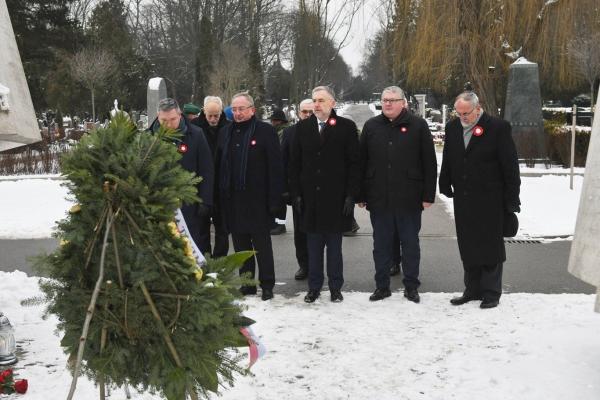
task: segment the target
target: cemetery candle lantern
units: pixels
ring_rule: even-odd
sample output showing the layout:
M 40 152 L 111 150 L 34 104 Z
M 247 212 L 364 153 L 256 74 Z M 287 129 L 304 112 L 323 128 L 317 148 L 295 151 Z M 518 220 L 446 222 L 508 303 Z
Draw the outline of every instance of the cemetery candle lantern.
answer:
M 13 328 L 8 319 L 1 311 L 0 314 L 0 366 L 13 364 L 17 362 L 17 359 L 15 355 L 16 346 L 15 341 Z

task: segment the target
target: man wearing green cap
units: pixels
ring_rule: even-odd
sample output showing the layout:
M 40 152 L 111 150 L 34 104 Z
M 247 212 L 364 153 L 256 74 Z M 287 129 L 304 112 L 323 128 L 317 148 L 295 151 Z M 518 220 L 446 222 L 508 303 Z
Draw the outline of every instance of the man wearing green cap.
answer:
M 197 118 L 201 111 L 199 107 L 192 103 L 185 103 L 183 107 L 183 113 L 187 119 L 191 122 L 195 120 Z

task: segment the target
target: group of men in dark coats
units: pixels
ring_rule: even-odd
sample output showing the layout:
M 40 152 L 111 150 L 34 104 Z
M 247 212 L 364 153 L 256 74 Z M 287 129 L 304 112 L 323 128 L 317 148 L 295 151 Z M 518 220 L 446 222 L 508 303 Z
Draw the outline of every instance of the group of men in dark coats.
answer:
M 354 121 L 335 114 L 335 94 L 327 85 L 313 88 L 312 97 L 300 103 L 300 121 L 284 130 L 280 139 L 274 127 L 257 119 L 253 99 L 245 92 L 232 97 L 233 122 L 226 121 L 220 99 L 208 97 L 199 118 L 191 123 L 182 116 L 176 119 L 171 98 L 161 103 L 157 122 L 179 130 L 184 133 L 182 166 L 204 178 L 198 189 L 203 203 L 181 209 L 193 237 L 203 252 L 219 257 L 227 253 L 227 234 L 231 232 L 234 251 L 255 250 L 263 301 L 273 298 L 275 271 L 270 231 L 275 217 L 281 215 L 287 203 L 293 206 L 294 239 L 299 267 L 296 278 L 301 279 L 308 275 L 308 291 L 304 300 L 310 304 L 319 298 L 324 281 L 325 264 L 331 302 L 342 302 L 343 271 L 342 234 L 351 229 L 355 203 L 369 210 L 373 229 L 375 276 L 375 290 L 369 300 L 378 301 L 390 296 L 390 275 L 401 246 L 404 297 L 418 304 L 421 214 L 436 200 L 437 160 L 427 121 L 410 113 L 403 90 L 393 85 L 382 91 L 382 114 L 369 119 L 364 125 L 360 139 Z M 502 264 L 505 259 L 503 233 L 508 216 L 519 211 L 519 172 L 515 147 L 508 122 L 484 114 L 475 93 L 465 92 L 457 97 L 455 107 L 458 117 L 446 126 L 446 137 L 439 183 L 441 193 L 453 198 L 458 242 L 465 275 L 465 290 L 462 296 L 450 300 L 454 306 L 480 299 L 482 309 L 498 306 L 501 290 Z M 239 271 L 255 278 L 255 258 L 250 258 Z M 212 253 L 210 243 L 210 221 L 214 224 L 217 239 Z M 257 294 L 256 286 L 243 286 L 242 294 Z M 213 165 L 217 172 L 213 184 Z

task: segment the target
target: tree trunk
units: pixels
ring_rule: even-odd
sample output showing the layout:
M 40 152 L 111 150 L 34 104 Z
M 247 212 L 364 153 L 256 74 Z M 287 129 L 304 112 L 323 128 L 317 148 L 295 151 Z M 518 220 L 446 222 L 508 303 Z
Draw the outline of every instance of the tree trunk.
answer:
M 92 87 L 91 91 L 92 109 L 92 122 L 94 123 L 96 122 L 95 113 L 95 101 L 94 94 L 94 90 Z

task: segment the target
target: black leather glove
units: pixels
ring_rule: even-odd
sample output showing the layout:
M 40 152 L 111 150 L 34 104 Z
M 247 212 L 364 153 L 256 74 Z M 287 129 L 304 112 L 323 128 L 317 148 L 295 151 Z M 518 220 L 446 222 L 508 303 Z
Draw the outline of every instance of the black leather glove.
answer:
M 354 205 L 354 200 L 351 196 L 347 196 L 344 201 L 343 210 L 343 215 L 347 216 L 351 216 L 353 215 Z
M 303 202 L 302 198 L 298 196 L 298 197 L 295 198 L 293 202 L 293 207 L 295 211 L 299 214 L 302 214 L 303 212 Z
M 205 218 L 210 216 L 212 211 L 211 207 L 202 203 L 201 203 L 197 205 L 197 213 L 198 217 Z
M 520 207 L 521 206 L 517 205 L 506 206 L 506 212 L 509 213 L 519 213 L 520 211 Z

